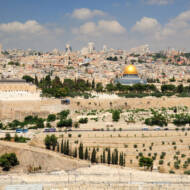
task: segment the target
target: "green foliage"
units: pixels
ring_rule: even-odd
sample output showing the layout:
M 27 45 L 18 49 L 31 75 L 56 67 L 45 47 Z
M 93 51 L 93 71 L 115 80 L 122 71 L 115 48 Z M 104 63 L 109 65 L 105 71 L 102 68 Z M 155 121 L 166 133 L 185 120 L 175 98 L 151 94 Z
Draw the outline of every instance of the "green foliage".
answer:
M 59 142 L 57 142 L 57 152 L 59 152 Z
M 91 163 L 96 163 L 97 162 L 96 159 L 96 149 L 94 147 L 91 155 Z
M 80 142 L 79 149 L 79 158 L 82 159 L 84 158 L 83 148 L 83 144 L 81 143 Z
M 72 119 L 62 119 L 64 120 L 60 120 L 57 124 L 57 127 L 61 128 L 62 127 L 72 127 Z
M 33 83 L 34 82 L 34 78 L 30 77 L 32 76 L 25 75 L 21 78 L 27 81 L 25 82 Z
M 64 110 L 59 113 L 58 114 L 60 120 L 66 119 L 70 113 L 70 111 L 68 110 Z
M 11 141 L 11 137 L 10 133 L 6 133 L 4 140 L 9 141 Z
M 152 125 L 157 125 L 162 127 L 163 126 L 167 126 L 168 122 L 166 116 L 161 113 L 155 112 L 153 112 L 153 116 L 149 118 L 145 119 L 145 124 L 147 125 L 154 126 Z
M 49 114 L 47 120 L 48 122 L 52 122 L 56 120 L 56 115 L 54 114 Z
M 190 170 L 186 170 L 188 171 L 184 171 L 185 176 L 186 175 L 190 175 Z
M 142 156 L 141 158 L 140 156 L 139 162 L 139 166 L 142 167 L 147 168 L 148 169 L 153 167 L 153 159 L 151 158 Z
M 46 148 L 47 149 L 51 149 L 52 146 L 52 150 L 55 150 L 55 148 L 57 144 L 57 138 L 54 134 L 50 136 L 48 134 L 45 138 L 44 141 Z
M 84 124 L 88 123 L 88 118 L 80 118 L 79 121 L 79 123 Z
M 118 150 L 116 149 L 115 148 L 112 154 L 112 163 L 113 165 L 117 165 L 118 163 Z
M 64 153 L 63 140 L 62 138 L 61 145 L 61 153 L 63 154 Z
M 163 160 L 159 160 L 159 165 L 163 165 L 164 161 Z
M 13 167 L 20 164 L 19 163 L 19 162 L 17 158 L 15 153 L 12 153 L 8 154 L 7 153 L 3 155 L 0 157 L 0 165 L 3 169 L 5 171 L 9 171 L 11 167 Z
M 77 158 L 77 148 L 75 147 L 73 155 L 73 157 Z
M 112 56 L 105 58 L 110 61 L 118 61 L 118 60 L 117 56 L 113 57 Z
M 36 126 L 35 128 L 44 128 L 44 119 L 40 118 L 37 117 L 39 116 L 34 116 L 28 115 L 30 116 L 25 117 L 24 121 L 24 125 L 33 124 L 37 125 Z
M 73 97 L 81 95 L 86 91 L 90 91 L 93 85 L 94 88 L 95 86 L 95 81 L 91 87 L 91 84 L 89 82 L 82 79 L 73 80 L 69 79 L 64 79 L 64 80 L 63 84 L 58 76 L 57 76 L 53 79 L 52 80 L 50 75 L 45 76 L 47 77 L 41 79 L 38 83 L 38 87 L 42 89 L 43 96 L 47 96 L 59 98 L 68 96 Z
M 103 91 L 103 87 L 102 82 L 101 84 L 100 82 L 96 84 L 96 91 L 98 92 L 102 92 Z
M 14 141 L 17 142 L 22 143 L 26 143 L 28 139 L 29 140 L 31 139 L 27 138 L 26 138 L 22 136 L 18 137 L 20 136 L 17 136 L 17 133 L 14 137 Z
M 111 153 L 110 148 L 108 148 L 108 152 L 107 161 L 108 164 L 111 164 Z
M 11 65 L 20 66 L 20 63 L 19 62 L 15 62 L 12 61 L 8 62 L 8 65 Z
M 4 123 L 0 122 L 0 129 L 3 129 L 3 124 Z
M 114 122 L 118 122 L 120 118 L 120 111 L 118 110 L 113 110 L 112 115 L 112 119 Z
M 89 155 L 88 152 L 88 148 L 86 146 L 85 154 L 84 158 L 86 159 L 84 160 L 87 160 Z
M 125 166 L 125 158 L 123 152 L 121 152 L 119 156 L 119 165 L 121 166 Z
M 174 117 L 173 123 L 178 126 L 189 124 L 190 124 L 190 115 L 188 114 L 181 113 L 179 114 L 175 114 L 175 119 Z
M 105 150 L 103 150 L 102 163 L 106 163 L 106 161 Z

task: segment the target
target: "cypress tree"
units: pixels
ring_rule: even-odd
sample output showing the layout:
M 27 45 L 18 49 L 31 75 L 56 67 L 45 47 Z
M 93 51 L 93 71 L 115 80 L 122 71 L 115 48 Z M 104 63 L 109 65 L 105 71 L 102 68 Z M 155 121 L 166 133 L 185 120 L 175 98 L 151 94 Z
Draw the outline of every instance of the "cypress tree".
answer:
M 64 141 L 64 144 L 63 151 L 66 156 L 67 150 L 67 145 L 66 141 Z
M 86 146 L 85 155 L 85 160 L 89 159 L 88 158 L 88 148 Z
M 123 166 L 125 166 L 125 153 L 123 156 Z
M 95 87 L 95 80 L 93 78 L 92 85 L 92 89 L 96 88 Z
M 111 162 L 111 156 L 110 147 L 108 150 L 107 163 L 110 164 Z
M 64 153 L 63 143 L 63 139 L 62 138 L 61 147 L 61 153 Z
M 119 150 L 115 149 L 115 163 L 117 166 L 118 162 L 118 151 Z
M 114 166 L 115 162 L 115 154 L 116 153 L 112 152 L 111 162 Z
M 39 84 L 37 76 L 35 74 L 35 81 L 34 82 L 37 87 Z
M 123 153 L 120 153 L 119 164 L 121 167 L 123 164 Z
M 105 156 L 105 151 L 104 149 L 103 154 L 102 163 L 106 163 Z
M 96 151 L 94 147 L 92 153 L 91 157 L 91 161 L 92 163 L 96 163 Z
M 82 159 L 83 159 L 83 145 L 84 144 L 80 143 L 79 148 L 79 158 Z
M 77 149 L 76 146 L 74 152 L 73 157 L 77 158 Z
M 103 155 L 101 155 L 101 163 L 103 163 Z
M 70 150 L 69 149 L 69 140 L 67 140 L 66 149 L 66 155 L 69 155 Z
M 57 142 L 57 152 L 59 152 L 59 142 Z

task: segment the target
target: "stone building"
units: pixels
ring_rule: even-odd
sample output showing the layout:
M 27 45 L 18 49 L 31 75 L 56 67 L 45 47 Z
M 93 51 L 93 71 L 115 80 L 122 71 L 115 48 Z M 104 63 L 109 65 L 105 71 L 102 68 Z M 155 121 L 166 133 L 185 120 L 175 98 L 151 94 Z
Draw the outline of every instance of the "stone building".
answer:
M 0 100 L 33 100 L 40 99 L 40 94 L 39 90 L 37 90 L 36 86 L 32 84 L 28 83 L 27 84 L 25 80 L 17 80 L 14 79 L 10 80 L 0 80 Z

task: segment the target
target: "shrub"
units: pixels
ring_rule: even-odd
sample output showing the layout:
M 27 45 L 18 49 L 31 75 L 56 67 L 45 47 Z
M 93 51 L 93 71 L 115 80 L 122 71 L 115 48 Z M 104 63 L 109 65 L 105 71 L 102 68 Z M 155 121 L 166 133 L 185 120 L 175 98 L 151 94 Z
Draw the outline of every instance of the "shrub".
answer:
M 66 119 L 67 117 L 70 113 L 70 111 L 68 110 L 64 110 L 59 113 L 58 112 L 58 116 L 60 117 L 60 120 Z
M 112 119 L 114 122 L 118 122 L 120 118 L 120 111 L 118 110 L 114 110 L 112 113 Z
M 174 174 L 176 173 L 172 170 L 170 170 L 169 172 L 170 174 Z
M 174 165 L 175 169 L 179 169 L 180 168 L 179 163 L 177 160 L 175 163 L 174 161 Z
M 56 115 L 54 114 L 49 114 L 47 120 L 48 122 L 52 122 L 56 120 Z
M 54 135 L 50 135 L 52 136 L 47 135 L 44 140 L 44 141 L 46 148 L 47 149 L 51 149 L 51 146 L 54 151 L 57 144 L 57 137 Z
M 172 145 L 176 145 L 176 142 L 172 142 Z
M 181 154 L 182 159 L 183 158 L 187 156 L 185 154 Z
M 188 167 L 188 163 L 186 161 L 183 165 L 183 168 L 187 168 Z
M 186 170 L 188 171 L 184 171 L 185 176 L 186 175 L 190 175 L 190 170 Z
M 175 119 L 173 121 L 174 124 L 178 126 L 185 125 L 190 123 L 190 115 L 188 114 L 180 113 L 182 114 L 177 114 L 175 115 Z
M 140 156 L 138 157 L 142 157 L 143 155 L 143 153 L 141 151 L 138 155 Z
M 9 171 L 11 167 L 13 167 L 20 164 L 19 163 L 19 162 L 17 158 L 15 153 L 12 153 L 8 154 L 7 153 L 3 155 L 0 157 L 0 165 L 3 169 L 5 171 Z
M 57 123 L 57 127 L 61 128 L 62 127 L 72 127 L 72 119 L 63 119 L 65 120 L 61 120 Z
M 134 146 L 134 148 L 137 148 L 138 147 L 135 143 Z
M 165 152 L 162 152 L 160 156 L 160 159 L 164 159 L 164 158 L 166 154 Z
M 10 141 L 11 140 L 11 136 L 10 133 L 6 133 L 5 138 L 3 138 L 7 141 Z
M 80 118 L 79 123 L 84 124 L 88 123 L 88 118 Z
M 153 167 L 153 159 L 151 158 L 145 157 L 141 157 L 139 160 L 139 165 L 140 167 L 144 167 L 145 168 L 146 167 L 148 169 Z
M 164 161 L 163 160 L 159 160 L 159 165 L 163 165 Z
M 145 124 L 148 125 L 153 126 L 154 125 L 163 126 L 167 126 L 168 122 L 167 123 L 167 118 L 163 115 L 157 112 L 153 112 L 153 116 L 149 118 L 145 119 Z
M 16 134 L 14 138 L 14 141 L 17 142 L 22 143 L 26 143 L 28 139 L 29 140 L 31 139 L 27 138 L 26 138 L 22 136 L 18 137 L 17 134 Z

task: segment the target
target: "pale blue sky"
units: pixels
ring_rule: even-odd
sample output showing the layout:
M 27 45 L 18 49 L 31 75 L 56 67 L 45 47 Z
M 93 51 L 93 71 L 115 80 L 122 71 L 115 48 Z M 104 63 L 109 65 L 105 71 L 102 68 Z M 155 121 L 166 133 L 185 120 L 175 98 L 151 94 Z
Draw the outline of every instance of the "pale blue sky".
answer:
M 109 47 L 125 49 L 129 49 L 135 46 L 148 43 L 152 49 L 160 49 L 170 47 L 174 47 L 178 49 L 185 48 L 190 51 L 190 0 L 0 0 L 0 42 L 6 48 L 30 48 L 42 50 L 50 50 L 56 48 L 63 50 L 66 43 L 70 43 L 74 49 L 79 49 L 90 41 L 94 41 L 99 49 L 104 43 Z

